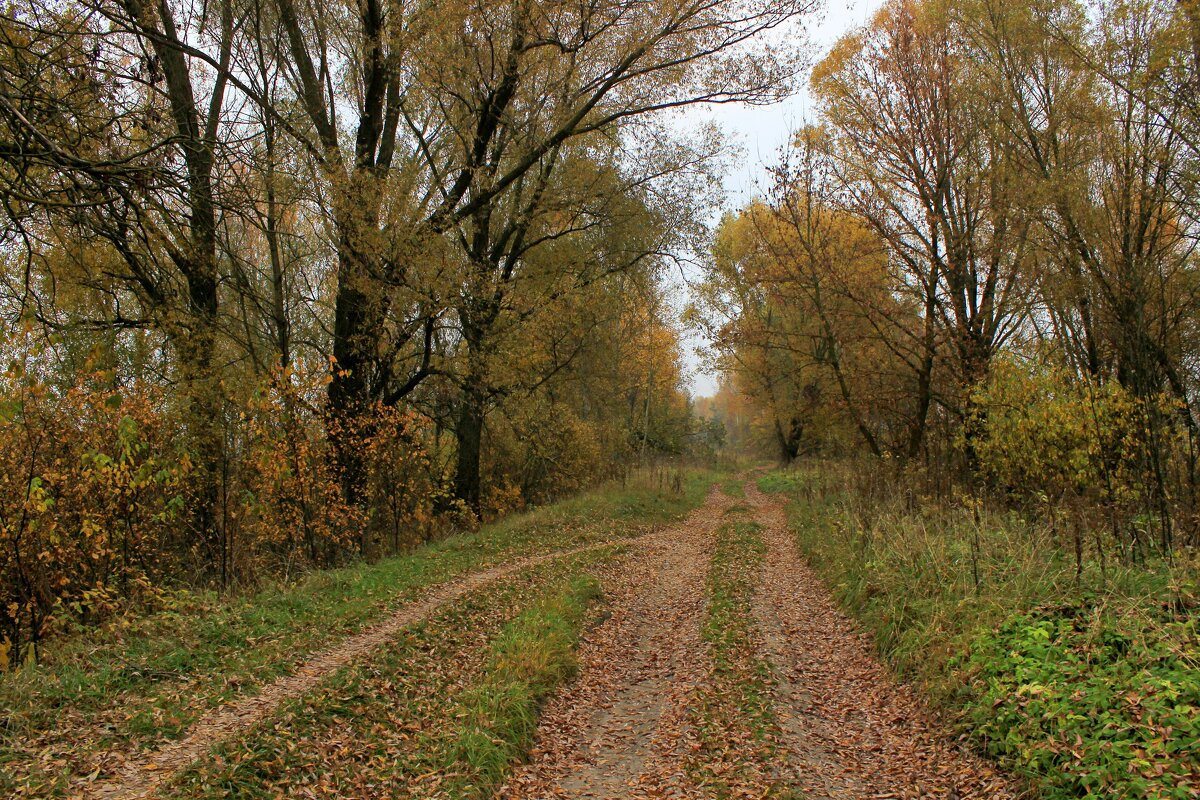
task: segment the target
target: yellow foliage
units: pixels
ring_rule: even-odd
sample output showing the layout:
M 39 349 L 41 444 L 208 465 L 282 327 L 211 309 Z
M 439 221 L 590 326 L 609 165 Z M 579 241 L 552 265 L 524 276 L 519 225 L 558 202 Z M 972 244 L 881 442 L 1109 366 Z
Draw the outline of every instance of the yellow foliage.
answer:
M 35 643 L 54 628 L 56 614 L 67 614 L 91 622 L 120 610 L 128 601 L 150 597 L 151 577 L 177 570 L 177 554 L 187 548 L 177 523 L 184 501 L 189 466 L 177 454 L 178 431 L 160 415 L 162 394 L 150 387 L 135 384 L 116 391 L 105 373 L 91 374 L 67 388 L 50 385 L 25 368 L 36 361 L 16 360 L 0 377 L 0 630 L 6 638 L 8 658 L 21 661 L 26 644 Z
M 1123 502 L 1137 498 L 1144 489 L 1148 415 L 1170 413 L 1170 403 L 1165 400 L 1141 401 L 1115 381 L 1099 383 L 1051 367 L 1015 364 L 1008 359 L 997 362 L 987 383 L 974 393 L 973 403 L 984 423 L 982 436 L 971 442 L 982 469 L 996 484 L 1021 495 L 1056 501 L 1066 495 L 1097 495 L 1108 501 Z

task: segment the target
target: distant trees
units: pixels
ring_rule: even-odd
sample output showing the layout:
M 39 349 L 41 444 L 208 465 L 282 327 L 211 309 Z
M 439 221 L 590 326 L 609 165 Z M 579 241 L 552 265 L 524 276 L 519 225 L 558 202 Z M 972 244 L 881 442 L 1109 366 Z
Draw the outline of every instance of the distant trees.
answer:
M 1125 548 L 1148 546 L 1147 525 L 1161 549 L 1169 549 L 1181 522 L 1195 540 L 1197 332 L 1196 85 L 1195 13 L 1185 4 L 1115 0 L 1086 8 L 1069 0 L 1008 4 L 980 0 L 961 4 L 892 0 L 867 25 L 843 38 L 814 70 L 811 84 L 822 109 L 817 124 L 798 133 L 769 198 L 725 223 L 712 260 L 704 319 L 728 335 L 715 339 L 724 362 L 753 400 L 774 440 L 798 436 L 807 443 L 779 446 L 785 459 L 809 449 L 845 448 L 853 438 L 868 451 L 991 482 L 994 489 L 1027 499 L 1065 493 L 1107 509 L 1114 536 Z M 1062 441 L 1065 474 L 1033 450 Z M 728 241 L 736 230 L 746 256 L 732 270 Z M 839 231 L 863 230 L 861 247 L 839 239 Z M 727 321 L 713 312 L 728 300 L 736 313 Z M 847 275 L 870 276 L 856 286 Z
M 308 139 L 329 189 L 332 228 L 337 231 L 337 292 L 334 304 L 333 354 L 338 366 L 330 387 L 331 409 L 345 415 L 375 400 L 394 404 L 432 372 L 433 329 L 448 321 L 443 310 L 452 309 L 468 361 L 456 430 L 461 444 L 456 493 L 471 506 L 478 506 L 478 451 L 487 394 L 481 363 L 511 274 L 542 234 L 529 230 L 562 182 L 554 175 L 562 163 L 572 163 L 575 138 L 600 134 L 619 137 L 621 122 L 688 103 L 765 99 L 776 95 L 792 64 L 745 43 L 808 7 L 809 0 L 749 4 L 672 2 L 649 5 L 618 0 L 580 7 L 539 3 L 446 3 L 410 8 L 370 1 L 348 26 L 340 23 L 341 11 L 315 3 L 301 10 L 292 0 L 281 0 L 276 7 L 288 39 L 281 56 L 308 119 Z M 351 131 L 342 132 L 337 115 L 346 83 L 355 88 L 357 122 L 353 130 L 353 160 L 345 156 Z M 461 246 L 453 257 L 425 250 L 433 241 Z M 340 448 L 348 476 L 354 475 L 352 444 Z M 396 369 L 403 354 L 410 354 L 409 369 Z M 355 54 L 343 67 L 342 51 Z

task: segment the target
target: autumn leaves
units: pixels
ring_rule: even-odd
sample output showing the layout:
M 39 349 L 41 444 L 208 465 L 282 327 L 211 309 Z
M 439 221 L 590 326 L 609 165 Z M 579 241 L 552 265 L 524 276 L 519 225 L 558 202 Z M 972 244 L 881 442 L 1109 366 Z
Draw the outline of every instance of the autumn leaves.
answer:
M 54 615 L 90 620 L 141 582 L 179 582 L 228 590 L 409 546 L 435 532 L 555 497 L 622 472 L 628 461 L 685 454 L 693 441 L 677 333 L 660 276 L 702 231 L 722 145 L 710 137 L 673 132 L 658 113 L 698 102 L 772 99 L 794 72 L 793 47 L 760 48 L 756 36 L 812 9 L 810 0 L 686 2 L 365 2 L 355 7 L 297 0 L 42 3 L 24 0 L 0 11 L 0 211 L 5 217 L 0 274 L 4 361 L 38 361 L 37 370 L 9 369 L 0 381 L 0 439 L 8 461 L 0 481 L 0 622 L 11 662 L 23 661 Z M 77 524 L 63 476 L 82 459 L 119 461 L 116 428 L 128 417 L 129 470 L 164 476 L 138 499 L 119 486 L 88 485 L 110 509 L 97 536 Z M 76 413 L 71 387 L 120 398 L 102 413 Z M 23 399 L 36 395 L 59 407 L 54 421 Z M 43 423 L 67 441 L 40 448 Z M 69 574 L 67 550 L 86 562 L 79 575 Z M 123 402 L 151 414 L 124 414 Z
M 858 449 L 970 478 L 1028 502 L 1088 506 L 1109 516 L 1105 548 L 1172 550 L 1178 520 L 1189 516 L 1197 474 L 1188 443 L 1195 435 L 1195 262 L 1197 192 L 1194 176 L 1197 71 L 1194 16 L 1181 5 L 1151 2 L 949 3 L 895 0 L 838 42 L 813 69 L 811 84 L 820 112 L 776 164 L 772 192 L 723 222 L 696 316 L 712 334 L 722 366 L 746 399 L 736 411 L 781 458 Z M 1138 516 L 1153 518 L 1152 543 L 1135 531 Z

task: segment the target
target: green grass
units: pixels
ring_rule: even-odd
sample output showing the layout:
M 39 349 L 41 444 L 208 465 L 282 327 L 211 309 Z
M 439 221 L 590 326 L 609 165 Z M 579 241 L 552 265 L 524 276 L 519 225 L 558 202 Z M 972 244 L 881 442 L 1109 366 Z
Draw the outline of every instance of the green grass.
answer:
M 844 606 L 873 633 L 878 649 L 901 673 L 916 680 L 932 700 L 957 720 L 976 744 L 1026 780 L 1044 798 L 1107 797 L 1144 798 L 1186 797 L 1200 785 L 1200 764 L 1190 747 L 1200 729 L 1200 681 L 1195 611 L 1178 613 L 1191 602 L 1179 590 L 1188 583 L 1187 568 L 1164 565 L 1131 568 L 1085 560 L 1082 577 L 1076 581 L 1074 556 L 1043 527 L 1010 512 L 932 503 L 900 490 L 886 491 L 852 471 L 873 466 L 825 464 L 774 477 L 768 484 L 794 498 L 789 510 L 798 544 Z
M 989 751 L 1043 786 L 1048 797 L 1194 798 L 1200 790 L 1200 651 L 1195 617 L 1182 620 L 1112 608 L 1083 599 L 1072 605 L 1045 607 L 1011 616 L 996 631 L 981 633 L 965 663 L 970 680 L 965 707 L 973 729 Z
M 0 727 L 0 792 L 90 767 L 89 754 L 112 747 L 149 746 L 162 739 L 177 738 L 206 710 L 291 672 L 311 654 L 359 630 L 418 597 L 425 588 L 469 571 L 534 553 L 638 535 L 657 525 L 677 519 L 699 504 L 717 476 L 706 472 L 686 472 L 680 494 L 634 484 L 626 488 L 608 487 L 506 519 L 472 533 L 454 536 L 398 557 L 308 575 L 289 585 L 267 587 L 251 595 L 223 599 L 206 593 L 177 593 L 167 609 L 146 616 L 121 618 L 104 627 L 47 643 L 41 663 L 0 676 L 0 707 L 5 709 L 4 725 Z
M 589 571 L 616 552 L 613 547 L 537 567 L 449 605 L 430 620 L 407 631 L 367 659 L 332 676 L 318 689 L 289 703 L 275 718 L 217 747 L 212 758 L 196 764 L 171 785 L 169 795 L 178 798 L 266 798 L 306 793 L 319 797 L 401 796 L 406 797 L 464 797 L 498 779 L 511 760 L 524 755 L 536 724 L 537 701 L 570 672 L 578 631 L 599 594 Z
M 816 476 L 808 472 L 796 471 L 772 471 L 761 476 L 757 479 L 756 483 L 760 491 L 767 493 L 796 493 L 807 487 L 811 486 Z
M 444 772 L 450 777 L 443 787 L 449 796 L 460 798 L 488 798 L 503 780 L 512 765 L 526 755 L 533 743 L 541 704 L 550 693 L 573 675 L 576 667 L 575 652 L 588 612 L 602 596 L 599 582 L 593 576 L 577 576 L 564 587 L 549 593 L 504 628 L 492 645 L 488 666 L 482 678 L 462 697 L 455 717 L 458 721 L 452 746 L 445 750 Z
M 731 479 L 722 482 L 721 486 L 723 493 L 732 498 L 739 499 L 744 499 L 746 495 L 743 482 L 738 479 Z
M 711 669 L 708 682 L 699 689 L 693 701 L 692 715 L 700 746 L 688 765 L 694 779 L 719 799 L 750 796 L 777 798 L 793 796 L 778 778 L 778 760 L 784 756 L 778 748 L 779 730 L 773 703 L 774 682 L 769 662 L 760 657 L 761 637 L 752 614 L 753 591 L 760 578 L 766 550 L 757 523 L 737 521 L 720 526 L 707 580 L 708 605 L 701 635 L 709 646 Z

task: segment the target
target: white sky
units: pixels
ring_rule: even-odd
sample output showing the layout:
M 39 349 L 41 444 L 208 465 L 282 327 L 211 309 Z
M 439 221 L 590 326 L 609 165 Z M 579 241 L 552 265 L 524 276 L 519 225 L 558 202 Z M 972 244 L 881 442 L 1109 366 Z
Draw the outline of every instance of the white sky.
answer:
M 742 152 L 725 177 L 726 209 L 736 210 L 765 191 L 766 167 L 777 161 L 780 148 L 786 144 L 792 131 L 814 117 L 805 79 L 801 81 L 796 93 L 781 103 L 770 106 L 725 105 L 689 109 L 688 116 L 697 121 L 715 121 Z M 866 23 L 883 0 L 826 0 L 826 7 L 817 19 L 804 22 L 813 48 L 812 63 L 816 63 L 843 34 Z M 698 397 L 715 394 L 718 376 L 701 371 L 697 348 L 703 348 L 704 343 L 697 339 L 687 343 L 688 366 L 692 373 L 692 393 Z

